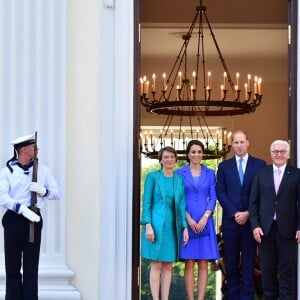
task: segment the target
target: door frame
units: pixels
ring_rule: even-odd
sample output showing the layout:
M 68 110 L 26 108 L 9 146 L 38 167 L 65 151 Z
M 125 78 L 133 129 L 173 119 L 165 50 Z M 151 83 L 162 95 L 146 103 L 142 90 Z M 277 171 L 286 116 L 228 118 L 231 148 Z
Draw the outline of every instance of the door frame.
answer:
M 140 300 L 140 226 L 139 222 L 140 218 L 140 151 L 139 146 L 140 124 L 140 102 L 139 97 L 138 84 L 134 84 L 134 88 L 133 111 L 134 115 L 133 138 L 134 147 L 133 156 L 133 197 L 132 202 L 133 200 L 132 244 L 132 300 Z M 298 32 L 297 28 L 298 22 L 298 9 L 297 0 L 288 0 L 288 19 L 289 33 L 288 54 L 288 138 L 291 144 L 291 151 L 290 164 L 297 166 L 297 81 L 297 50 Z M 137 83 L 140 76 L 140 0 L 134 0 L 134 83 Z M 298 275 L 300 272 L 298 269 Z

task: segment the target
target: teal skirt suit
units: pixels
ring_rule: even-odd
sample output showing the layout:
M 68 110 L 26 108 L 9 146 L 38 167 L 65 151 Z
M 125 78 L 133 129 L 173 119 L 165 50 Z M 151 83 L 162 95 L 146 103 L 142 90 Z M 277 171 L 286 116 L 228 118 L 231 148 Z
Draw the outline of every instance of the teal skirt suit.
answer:
M 182 241 L 183 229 L 187 228 L 186 215 L 186 208 L 183 179 L 180 175 L 174 173 L 172 177 L 165 177 L 162 169 L 158 171 L 150 172 L 146 178 L 144 188 L 143 205 L 141 225 L 143 225 L 141 243 L 141 256 L 144 258 L 155 261 L 170 262 L 178 261 L 179 251 Z M 153 243 L 146 240 L 145 224 L 151 223 L 155 236 L 155 240 Z

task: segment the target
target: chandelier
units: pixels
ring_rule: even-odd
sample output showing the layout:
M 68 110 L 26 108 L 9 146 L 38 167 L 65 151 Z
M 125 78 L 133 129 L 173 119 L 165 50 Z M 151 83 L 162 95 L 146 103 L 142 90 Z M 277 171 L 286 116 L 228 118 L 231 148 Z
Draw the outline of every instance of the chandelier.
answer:
M 187 33 L 182 35 L 183 43 L 168 75 L 164 72 L 160 79 L 154 72 L 149 80 L 146 75 L 140 78 L 140 100 L 146 111 L 152 114 L 167 116 L 163 127 L 158 131 L 141 131 L 140 138 L 140 150 L 147 158 L 157 158 L 159 150 L 165 146 L 171 146 L 175 148 L 179 159 L 186 159 L 185 149 L 189 141 L 193 139 L 200 140 L 204 146 L 204 154 L 203 159 L 224 159 L 231 149 L 231 133 L 222 127 L 214 128 L 207 125 L 206 117 L 215 116 L 230 116 L 254 113 L 257 107 L 261 104 L 262 96 L 262 79 L 258 76 L 246 75 L 244 83 L 239 72 L 232 76 L 226 64 L 206 14 L 206 9 L 201 0 L 196 8 L 196 13 Z M 211 36 L 222 70 L 218 76 L 214 75 L 207 67 L 207 60 L 205 56 L 205 39 L 204 30 Z M 192 49 L 196 49 L 192 55 Z
M 174 64 L 169 74 L 163 73 L 160 81 L 154 72 L 150 81 L 146 76 L 140 77 L 140 99 L 142 104 L 148 112 L 161 115 L 198 116 L 229 116 L 253 113 L 260 104 L 262 99 L 262 79 L 257 76 L 251 76 L 249 73 L 245 78 L 245 82 L 241 86 L 241 77 L 239 71 L 232 77 L 226 64 L 208 19 L 206 12 L 206 8 L 200 0 L 200 5 L 196 7 L 196 13 L 187 33 L 182 36 L 183 42 Z M 205 39 L 204 30 L 204 19 L 208 25 L 206 27 L 212 39 L 222 66 L 222 71 L 219 75 L 219 87 L 217 88 L 217 80 L 212 81 L 213 75 L 211 71 L 207 71 L 204 44 Z M 191 58 L 196 61 L 194 69 L 189 73 L 188 48 L 193 42 L 197 42 L 195 56 Z
M 179 160 L 186 160 L 186 149 L 187 145 L 190 140 L 198 140 L 202 142 L 204 146 L 203 160 L 225 158 L 231 149 L 231 132 L 229 132 L 224 128 L 215 126 L 209 127 L 204 117 L 197 117 L 192 120 L 192 117 L 184 118 L 180 116 L 169 115 L 166 120 L 163 127 L 154 127 L 156 126 L 142 128 L 140 135 L 140 152 L 148 158 L 157 159 L 159 150 L 166 146 L 170 146 L 175 149 Z M 178 117 L 178 121 L 174 119 Z M 171 124 L 177 124 L 176 126 Z

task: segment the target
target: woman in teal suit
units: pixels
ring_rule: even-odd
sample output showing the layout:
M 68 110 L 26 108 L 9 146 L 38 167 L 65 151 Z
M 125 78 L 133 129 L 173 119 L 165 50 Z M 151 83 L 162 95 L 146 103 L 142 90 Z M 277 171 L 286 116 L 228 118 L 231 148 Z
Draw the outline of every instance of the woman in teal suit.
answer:
M 183 180 L 181 176 L 175 173 L 173 169 L 177 160 L 177 155 L 175 150 L 171 147 L 164 147 L 159 153 L 158 158 L 162 168 L 161 170 L 149 173 L 146 178 L 145 183 L 143 201 L 143 208 L 141 224 L 143 224 L 141 256 L 152 261 L 150 272 L 150 286 L 153 300 L 159 300 L 159 290 L 161 286 L 161 300 L 168 300 L 172 274 L 172 263 L 178 260 L 179 250 L 181 243 L 186 244 L 188 240 L 188 235 L 186 217 L 186 209 Z

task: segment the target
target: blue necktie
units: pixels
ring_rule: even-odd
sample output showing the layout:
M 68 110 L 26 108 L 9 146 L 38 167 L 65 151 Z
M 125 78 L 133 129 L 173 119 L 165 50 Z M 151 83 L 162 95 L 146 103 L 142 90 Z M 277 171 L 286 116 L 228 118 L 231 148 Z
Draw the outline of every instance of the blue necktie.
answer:
M 238 171 L 241 184 L 242 186 L 243 182 L 243 178 L 244 174 L 242 166 L 243 160 L 243 158 L 240 158 L 239 161 Z

